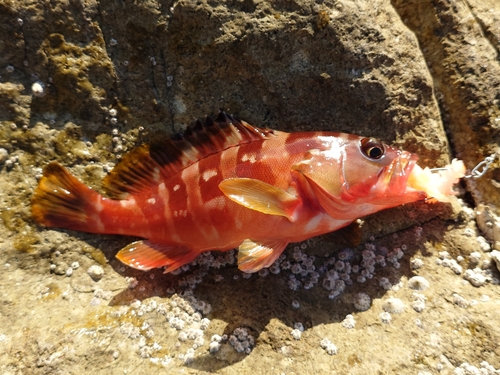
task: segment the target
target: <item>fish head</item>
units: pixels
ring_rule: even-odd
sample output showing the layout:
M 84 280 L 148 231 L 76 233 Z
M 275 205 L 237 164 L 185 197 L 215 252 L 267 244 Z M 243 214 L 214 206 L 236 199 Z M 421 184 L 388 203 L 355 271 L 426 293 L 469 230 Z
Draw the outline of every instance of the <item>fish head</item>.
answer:
M 343 182 L 340 194 L 341 198 L 359 203 L 368 203 L 379 206 L 390 207 L 419 200 L 426 198 L 426 193 L 414 188 L 407 182 L 418 159 L 417 155 L 388 145 L 374 138 L 361 137 L 346 145 L 344 157 L 342 161 L 342 178 Z
M 333 216 L 345 218 L 356 215 L 354 205 L 358 206 L 364 213 L 374 212 L 382 209 L 420 200 L 426 197 L 425 193 L 414 188 L 408 184 L 408 179 L 417 161 L 418 155 L 389 146 L 374 138 L 361 137 L 352 135 L 321 136 L 322 146 L 307 153 L 303 161 L 293 167 L 306 178 L 321 206 Z M 345 211 L 341 215 L 338 211 Z

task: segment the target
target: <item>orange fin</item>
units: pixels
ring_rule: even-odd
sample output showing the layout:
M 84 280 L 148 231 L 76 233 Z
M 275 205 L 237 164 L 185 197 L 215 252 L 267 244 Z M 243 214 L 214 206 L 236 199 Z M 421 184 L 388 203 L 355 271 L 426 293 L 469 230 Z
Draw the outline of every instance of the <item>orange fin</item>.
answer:
M 155 268 L 166 267 L 165 273 L 171 272 L 185 264 L 189 263 L 196 258 L 199 253 L 183 246 L 169 245 L 153 243 L 147 240 L 142 240 L 131 243 L 119 251 L 116 256 L 121 262 L 133 268 L 145 271 Z
M 103 186 L 109 196 L 119 199 L 125 199 L 128 194 L 134 194 L 157 185 L 160 177 L 163 176 L 167 178 L 206 157 L 234 146 L 259 140 L 263 140 L 272 136 L 272 130 L 255 127 L 235 117 L 228 115 L 221 111 L 215 120 L 208 117 L 204 123 L 198 120 L 195 126 L 187 129 L 183 135 L 173 139 L 165 139 L 142 145 L 125 155 L 122 160 L 109 174 L 103 181 Z
M 283 216 L 287 218 L 293 223 L 296 219 L 294 214 L 298 205 L 300 204 L 301 200 L 287 192 L 274 186 L 259 180 L 248 178 L 231 178 L 222 181 L 219 185 L 220 190 L 231 200 L 250 209 L 266 214 Z
M 57 162 L 52 162 L 45 167 L 42 177 L 36 190 L 32 198 L 32 213 L 33 217 L 38 223 L 48 227 L 58 227 L 62 228 L 86 231 L 90 231 L 91 224 L 89 219 L 89 215 L 94 209 L 87 203 L 93 201 L 98 193 L 93 190 L 82 183 L 77 179 L 66 169 Z
M 256 272 L 263 268 L 271 266 L 281 254 L 287 245 L 289 243 L 280 240 L 268 242 L 257 242 L 247 239 L 239 246 L 238 259 L 238 266 L 241 271 L 249 273 Z

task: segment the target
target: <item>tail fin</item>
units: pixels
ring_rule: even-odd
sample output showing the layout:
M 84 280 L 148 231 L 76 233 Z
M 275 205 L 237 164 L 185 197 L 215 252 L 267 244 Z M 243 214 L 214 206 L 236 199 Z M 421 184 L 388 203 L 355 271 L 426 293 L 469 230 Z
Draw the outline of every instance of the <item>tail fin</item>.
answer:
M 38 186 L 32 198 L 32 214 L 34 218 L 38 223 L 48 227 L 55 227 L 85 231 L 89 231 L 89 212 L 95 211 L 91 208 L 90 202 L 94 201 L 97 192 L 88 187 L 75 178 L 72 174 L 58 163 L 52 162 L 46 166 Z

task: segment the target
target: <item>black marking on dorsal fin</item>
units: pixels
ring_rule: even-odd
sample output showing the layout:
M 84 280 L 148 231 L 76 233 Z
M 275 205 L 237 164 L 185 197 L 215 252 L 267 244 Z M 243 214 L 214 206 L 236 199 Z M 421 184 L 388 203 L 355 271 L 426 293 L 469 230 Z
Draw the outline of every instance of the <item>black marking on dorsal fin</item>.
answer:
M 153 142 L 149 144 L 144 144 L 124 155 L 122 160 L 106 177 L 103 182 L 103 187 L 109 196 L 116 199 L 124 199 L 130 194 L 136 194 L 159 184 L 160 177 L 167 178 L 181 171 L 190 165 L 210 155 L 238 145 L 266 139 L 273 135 L 273 130 L 254 127 L 246 122 L 221 111 L 214 121 L 208 116 L 204 123 L 199 120 L 185 131 L 183 135 L 172 138 Z

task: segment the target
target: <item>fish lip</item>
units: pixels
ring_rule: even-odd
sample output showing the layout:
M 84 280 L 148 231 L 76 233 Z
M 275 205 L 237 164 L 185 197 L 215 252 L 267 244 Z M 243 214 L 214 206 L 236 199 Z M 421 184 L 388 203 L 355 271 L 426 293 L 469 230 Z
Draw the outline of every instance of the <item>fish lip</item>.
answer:
M 381 178 L 387 185 L 386 189 L 395 192 L 404 193 L 407 188 L 407 181 L 412 171 L 416 164 L 418 159 L 418 155 L 405 151 L 401 151 L 399 156 L 393 160 L 391 164 L 385 168 L 382 173 L 385 175 Z

